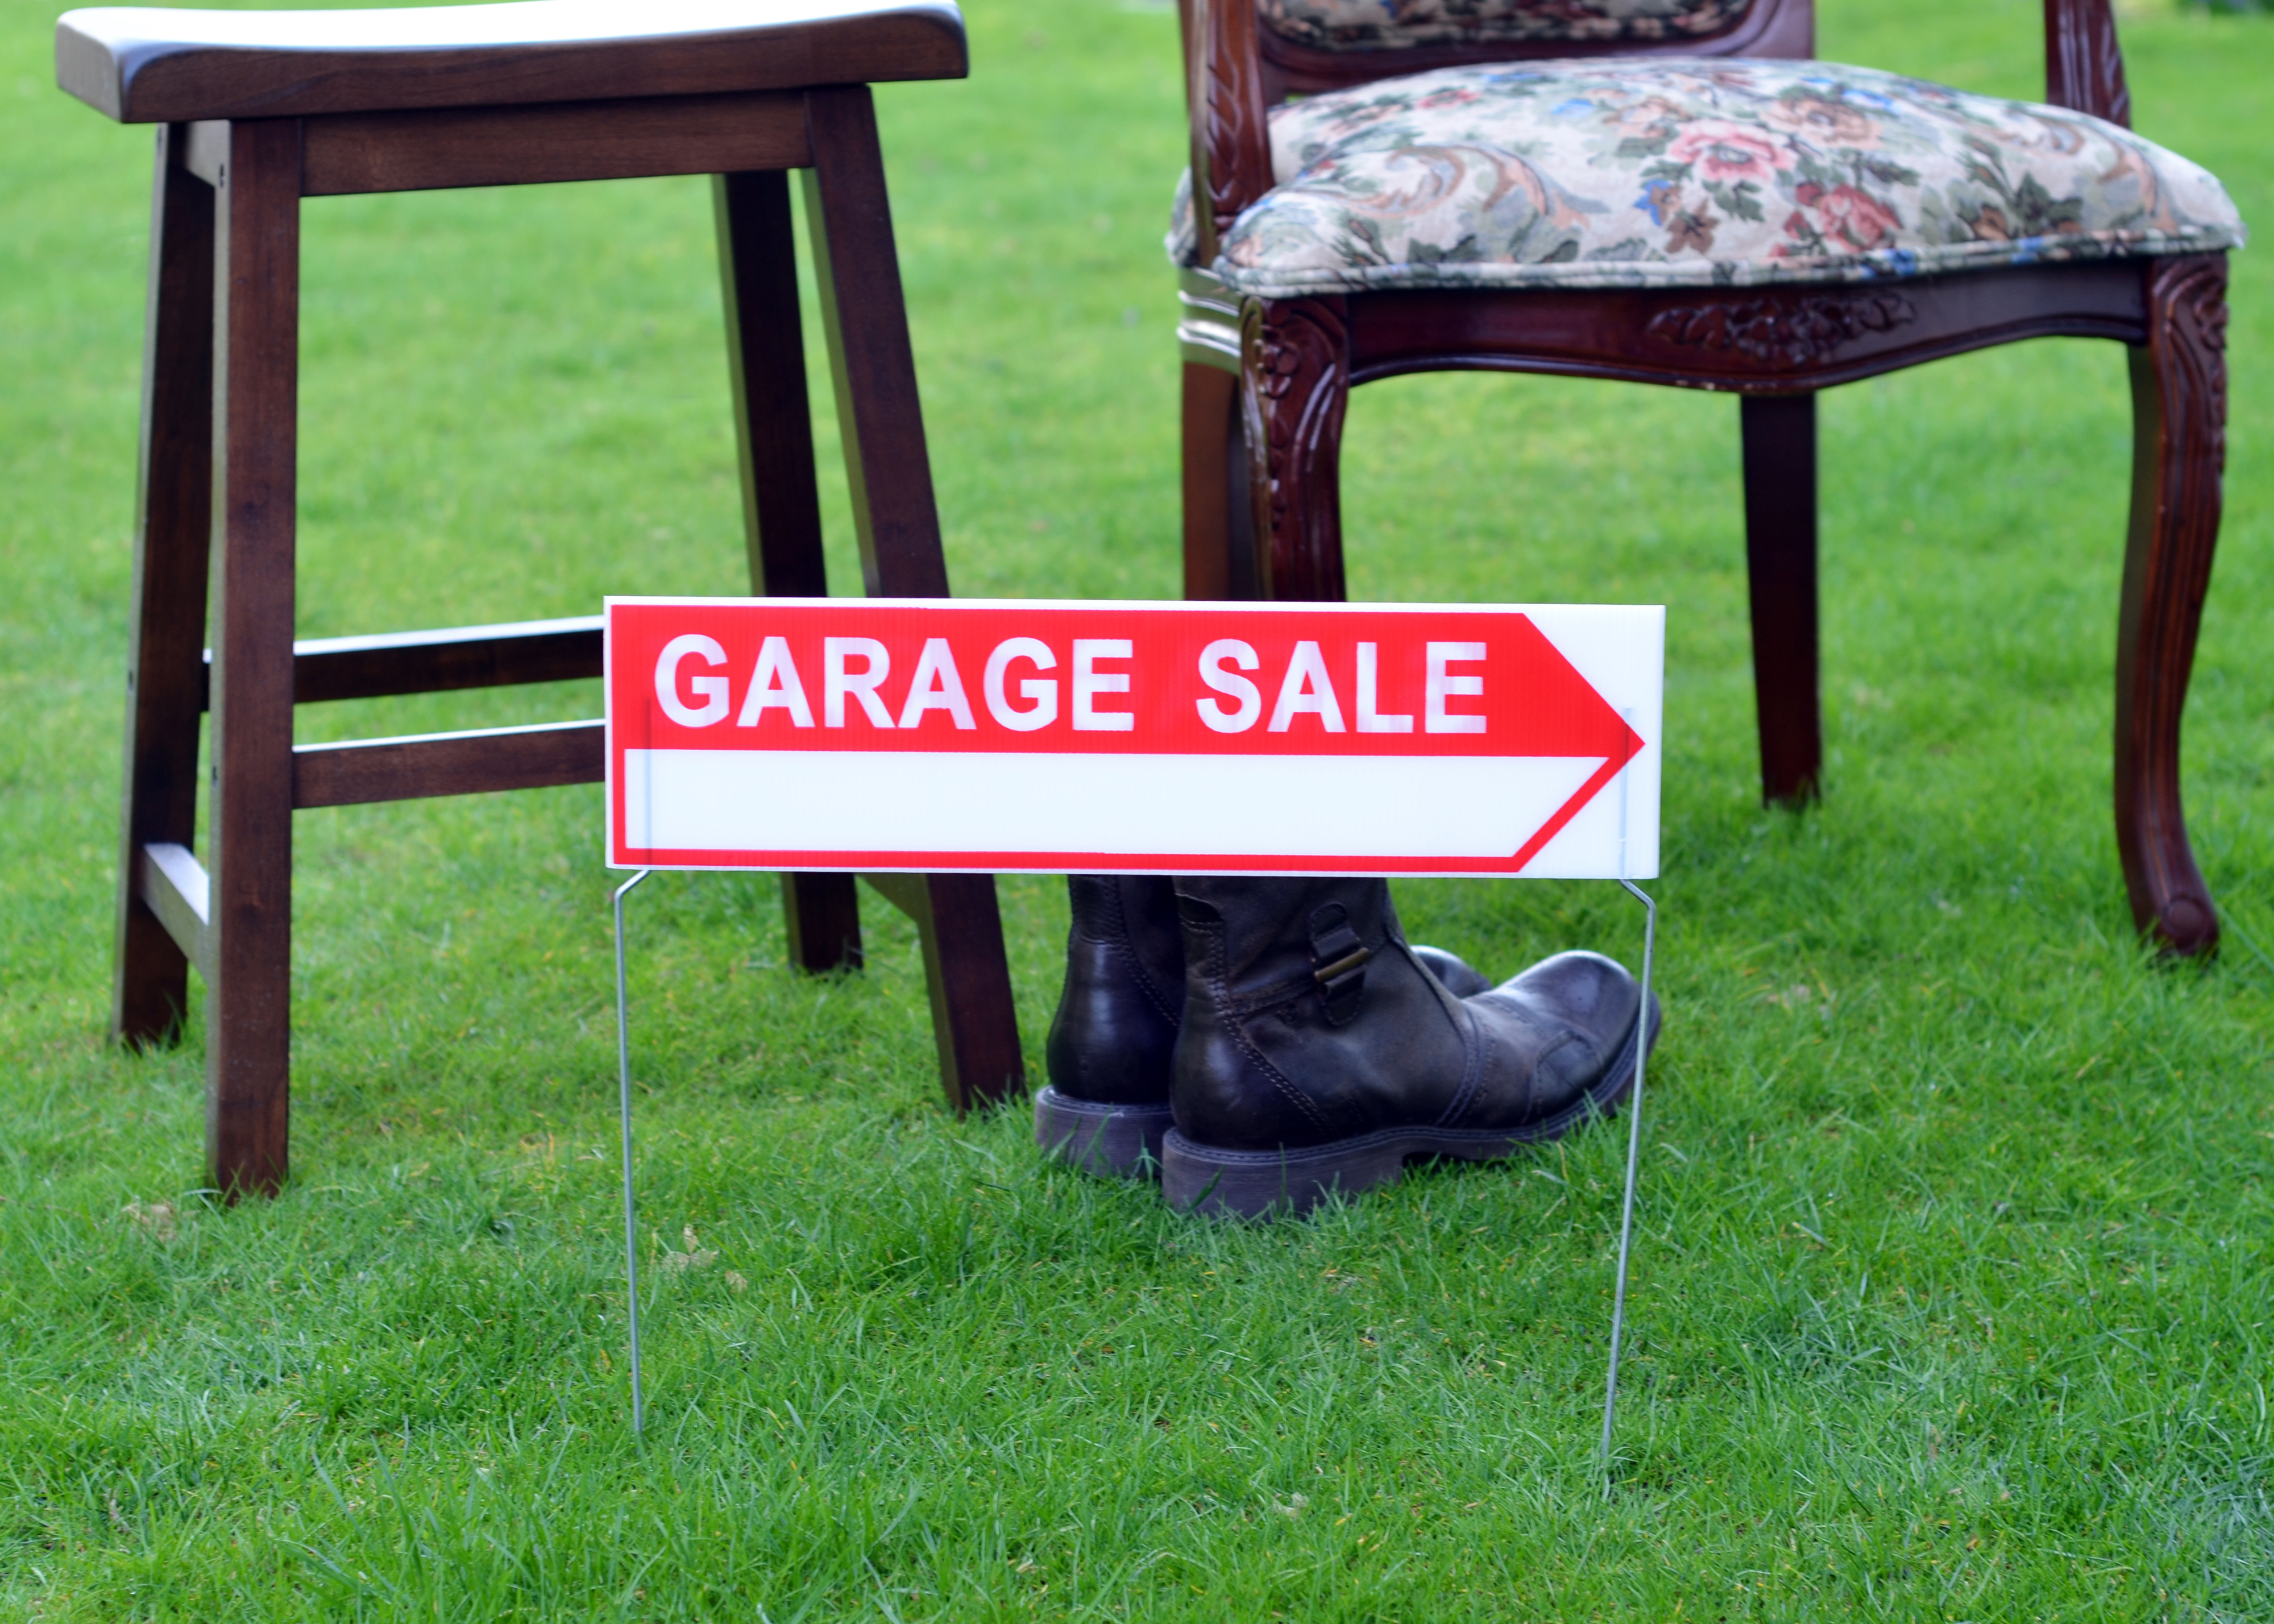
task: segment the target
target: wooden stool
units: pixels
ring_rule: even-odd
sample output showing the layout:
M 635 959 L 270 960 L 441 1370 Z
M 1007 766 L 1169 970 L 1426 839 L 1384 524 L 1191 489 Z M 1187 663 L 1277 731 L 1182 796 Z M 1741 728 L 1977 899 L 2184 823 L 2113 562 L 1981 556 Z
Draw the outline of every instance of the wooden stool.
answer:
M 193 963 L 207 983 L 209 1177 L 221 1190 L 274 1192 L 287 1175 L 292 813 L 300 808 L 600 781 L 603 732 L 599 721 L 295 748 L 294 704 L 600 675 L 599 619 L 294 643 L 297 361 L 300 199 L 309 196 L 700 173 L 713 175 L 753 590 L 814 597 L 826 592 L 786 170 L 802 169 L 866 588 L 871 595 L 949 595 L 869 82 L 962 77 L 968 69 L 960 13 L 942 0 L 865 10 L 776 11 L 678 0 L 643 8 L 643 27 L 577 0 L 382 11 L 240 12 L 109 9 L 69 12 L 56 30 L 60 85 L 112 118 L 158 129 L 126 734 L 113 1031 L 138 1046 L 178 1034 Z M 1017 1092 L 1024 1077 L 992 876 L 930 875 L 876 882 L 920 927 L 944 1086 L 956 1109 Z M 814 972 L 862 962 L 853 875 L 784 876 L 792 960 Z M 212 718 L 211 852 L 192 856 L 200 711 Z

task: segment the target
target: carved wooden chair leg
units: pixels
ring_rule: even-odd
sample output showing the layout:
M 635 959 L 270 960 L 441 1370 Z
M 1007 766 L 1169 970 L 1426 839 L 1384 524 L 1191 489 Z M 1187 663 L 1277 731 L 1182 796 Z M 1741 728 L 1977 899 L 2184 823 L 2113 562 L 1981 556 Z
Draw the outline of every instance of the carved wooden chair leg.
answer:
M 139 497 L 133 570 L 112 1020 L 112 1035 L 138 1046 L 175 1041 L 188 1008 L 187 958 L 142 896 L 145 846 L 192 845 L 194 833 L 207 568 L 213 509 L 214 192 L 183 166 L 184 128 L 162 126 L 157 136 Z
M 1241 405 L 1237 374 L 1233 374 L 1231 395 L 1225 429 L 1224 462 L 1225 482 L 1219 500 L 1226 511 L 1228 596 L 1233 601 L 1253 601 L 1263 598 L 1263 568 L 1260 560 L 1254 504 L 1246 487 L 1249 464 L 1245 414 Z
M 1822 756 L 1818 642 L 1817 423 L 1814 393 L 1741 397 L 1741 435 L 1754 668 L 1764 801 L 1803 805 L 1819 794 Z
M 213 776 L 207 1050 L 209 1178 L 225 1192 L 274 1192 L 287 1175 L 292 853 L 297 358 L 301 139 L 297 120 L 235 122 L 216 200 L 215 396 L 217 463 L 214 472 L 220 556 L 212 573 L 214 646 L 211 698 Z
M 1189 361 L 1183 367 L 1182 440 L 1184 596 L 1188 599 L 1249 600 L 1256 596 L 1252 504 L 1247 499 L 1246 455 L 1239 404 L 1239 379 L 1236 372 Z
M 714 177 L 714 196 L 752 590 L 760 595 L 822 597 L 827 585 L 794 256 L 794 228 L 786 173 L 772 169 Z M 781 876 L 789 962 L 811 974 L 861 966 L 862 953 L 856 881 L 851 874 L 804 873 Z
M 2173 952 L 2192 956 L 2216 949 L 2218 921 L 2187 839 L 2179 786 L 2181 718 L 2221 516 L 2225 395 L 2226 259 L 2224 253 L 2150 259 L 2145 271 L 2148 340 L 2130 352 L 2135 433 L 2133 495 L 2120 622 L 2115 717 L 2115 816 L 2120 855 L 2135 923 Z
M 1284 601 L 1341 601 L 1346 597 L 1339 510 L 1339 450 L 1350 385 L 1350 350 L 1345 301 L 1338 297 L 1245 301 L 1242 309 L 1241 405 L 1261 598 Z

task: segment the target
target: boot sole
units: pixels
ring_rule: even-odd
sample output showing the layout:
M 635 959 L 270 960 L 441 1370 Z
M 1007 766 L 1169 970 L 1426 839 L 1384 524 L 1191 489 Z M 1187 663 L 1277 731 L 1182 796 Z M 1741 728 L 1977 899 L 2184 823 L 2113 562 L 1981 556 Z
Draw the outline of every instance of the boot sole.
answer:
M 1160 1153 L 1163 1198 L 1178 1211 L 1248 1219 L 1303 1215 L 1335 1193 L 1348 1197 L 1397 1182 L 1411 1160 L 1442 1158 L 1480 1162 L 1503 1159 L 1526 1145 L 1555 1139 L 1592 1116 L 1613 1115 L 1630 1091 L 1635 1072 L 1636 1041 L 1632 1032 L 1603 1080 L 1563 1110 L 1534 1123 L 1503 1131 L 1400 1127 L 1298 1150 L 1249 1152 L 1219 1149 L 1198 1144 L 1171 1129 Z M 1649 1038 L 1653 1048 L 1662 1028 L 1662 1013 L 1653 1002 Z
M 1173 1123 L 1170 1106 L 1115 1105 L 1074 1099 L 1047 1085 L 1035 1096 L 1035 1139 L 1045 1154 L 1088 1172 L 1103 1176 L 1152 1178 L 1159 1177 L 1163 1163 L 1163 1142 Z

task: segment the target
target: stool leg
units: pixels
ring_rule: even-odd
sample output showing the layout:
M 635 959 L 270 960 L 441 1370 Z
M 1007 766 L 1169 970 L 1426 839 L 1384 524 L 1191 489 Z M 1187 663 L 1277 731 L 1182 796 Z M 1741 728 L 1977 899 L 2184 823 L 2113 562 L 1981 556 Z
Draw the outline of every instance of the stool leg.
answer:
M 949 592 L 870 93 L 864 85 L 808 91 L 806 99 L 816 162 L 804 174 L 817 286 L 828 343 L 866 589 L 871 596 L 947 597 Z
M 867 590 L 872 596 L 947 597 L 949 592 L 870 93 L 864 85 L 810 90 L 806 97 L 815 162 L 805 180 L 815 262 Z M 922 878 L 926 906 L 909 909 L 922 935 L 944 1087 L 957 1110 L 1024 1090 L 1023 1064 L 993 880 L 986 876 L 935 875 Z
M 870 876 L 871 883 L 915 922 L 921 939 L 944 1092 L 951 1107 L 959 1113 L 1003 1100 L 1023 1090 L 1023 1068 L 1003 952 L 1000 917 L 993 877 L 986 875 L 933 875 L 930 876 Z
M 182 165 L 185 127 L 160 127 L 157 137 L 131 623 L 112 1019 L 113 1036 L 136 1046 L 175 1041 L 187 1006 L 187 957 L 141 895 L 142 850 L 152 843 L 191 846 L 194 834 L 208 549 L 212 513 L 212 357 L 215 254 L 213 191 Z
M 1741 435 L 1758 734 L 1764 801 L 1799 806 L 1818 798 L 1822 756 L 1818 664 L 1817 421 L 1814 394 L 1741 397 Z
M 715 176 L 714 198 L 752 591 L 759 595 L 823 598 L 828 593 L 802 342 L 787 176 L 779 170 Z M 809 973 L 860 968 L 862 957 L 855 878 L 847 874 L 803 873 L 781 876 L 789 960 Z
M 207 1049 L 209 1177 L 223 1192 L 273 1193 L 288 1174 L 298 229 L 301 133 L 296 119 L 236 122 L 217 203 L 215 400 L 216 460 L 211 597 L 215 628 L 211 701 L 214 769 Z

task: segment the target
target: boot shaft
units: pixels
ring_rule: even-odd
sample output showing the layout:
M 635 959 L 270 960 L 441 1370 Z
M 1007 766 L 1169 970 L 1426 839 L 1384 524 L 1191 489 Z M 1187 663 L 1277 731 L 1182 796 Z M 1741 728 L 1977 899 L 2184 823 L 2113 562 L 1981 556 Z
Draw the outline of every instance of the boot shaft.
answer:
M 1205 942 L 1210 993 L 1238 1011 L 1259 1010 L 1317 995 L 1321 1017 L 1344 1025 L 1362 1003 L 1366 968 L 1374 957 L 1404 942 L 1386 880 L 1367 878 L 1181 876 L 1173 883 L 1185 937 L 1188 1000 L 1200 990 L 1191 977 L 1197 947 Z
M 1103 949 L 1119 955 L 1119 966 L 1140 995 L 1173 1025 L 1180 1012 L 1185 993 L 1183 942 L 1172 882 L 1161 876 L 1069 876 L 1070 946 L 1073 951 Z
M 1046 1043 L 1047 1071 L 1053 1088 L 1075 1100 L 1118 1105 L 1163 1105 L 1168 1098 L 1170 1066 L 1186 993 L 1182 942 L 1172 887 L 1160 876 L 1069 876 L 1070 912 L 1066 980 Z
M 1317 1145 L 1368 1129 L 1386 1115 L 1436 1114 L 1451 1106 L 1474 1068 L 1459 1004 L 1412 958 L 1382 879 L 1257 879 L 1189 876 L 1176 882 L 1187 966 L 1185 1015 L 1175 1057 L 1172 1102 L 1179 1132 L 1201 1142 L 1259 1147 Z

